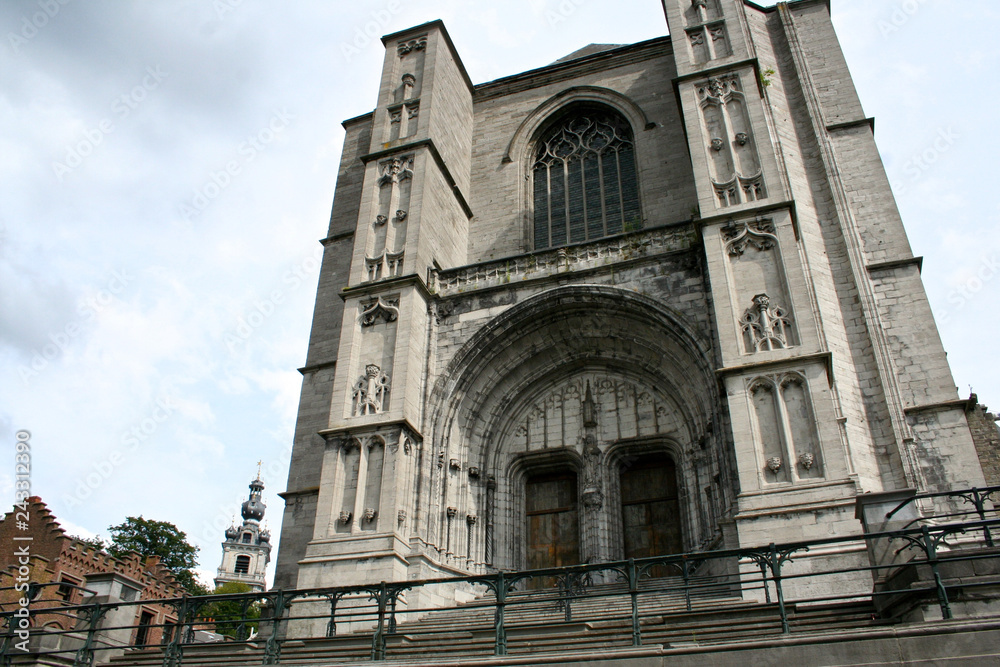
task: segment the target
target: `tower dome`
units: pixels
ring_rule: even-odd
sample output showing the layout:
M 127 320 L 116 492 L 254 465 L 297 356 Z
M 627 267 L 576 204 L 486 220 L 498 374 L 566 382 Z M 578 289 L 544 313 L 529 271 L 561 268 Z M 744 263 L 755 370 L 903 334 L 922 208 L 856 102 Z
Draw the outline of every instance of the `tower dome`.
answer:
M 243 502 L 241 513 L 244 521 L 253 521 L 260 522 L 264 515 L 267 506 L 261 501 L 261 493 L 265 487 L 259 476 L 250 483 L 249 487 L 251 491 L 250 497 Z

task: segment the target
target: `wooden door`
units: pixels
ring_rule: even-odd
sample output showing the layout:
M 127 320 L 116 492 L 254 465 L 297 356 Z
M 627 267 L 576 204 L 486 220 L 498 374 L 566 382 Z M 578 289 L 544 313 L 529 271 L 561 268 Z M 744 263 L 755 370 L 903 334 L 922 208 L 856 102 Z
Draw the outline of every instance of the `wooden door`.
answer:
M 527 555 L 527 565 L 529 569 L 556 567 L 579 564 L 579 521 L 577 503 L 577 478 L 575 473 L 566 472 L 529 478 L 526 483 L 526 507 L 528 534 Z
M 674 554 L 682 551 L 681 530 L 675 466 L 672 460 L 664 456 L 640 459 L 622 471 L 620 478 L 623 516 L 624 550 L 626 559 Z

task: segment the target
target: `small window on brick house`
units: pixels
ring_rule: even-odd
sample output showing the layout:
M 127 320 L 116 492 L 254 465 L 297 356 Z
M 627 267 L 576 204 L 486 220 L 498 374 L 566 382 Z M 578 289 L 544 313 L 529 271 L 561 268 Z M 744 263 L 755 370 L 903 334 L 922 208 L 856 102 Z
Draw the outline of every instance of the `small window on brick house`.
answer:
M 58 587 L 56 593 L 57 597 L 67 604 L 72 604 L 75 590 L 73 587 L 79 583 L 65 576 L 60 578 Z
M 236 557 L 235 568 L 235 574 L 246 574 L 249 572 L 250 562 L 250 557 L 245 555 L 241 555 Z
M 543 133 L 536 144 L 532 168 L 533 190 L 533 237 L 535 250 L 592 240 L 642 228 L 633 135 L 630 125 L 622 115 L 608 108 L 583 108 L 561 118 Z
M 155 618 L 153 613 L 149 611 L 143 610 L 140 615 L 140 618 L 136 634 L 134 645 L 139 646 L 144 646 L 149 642 L 150 636 L 150 627 L 153 623 Z

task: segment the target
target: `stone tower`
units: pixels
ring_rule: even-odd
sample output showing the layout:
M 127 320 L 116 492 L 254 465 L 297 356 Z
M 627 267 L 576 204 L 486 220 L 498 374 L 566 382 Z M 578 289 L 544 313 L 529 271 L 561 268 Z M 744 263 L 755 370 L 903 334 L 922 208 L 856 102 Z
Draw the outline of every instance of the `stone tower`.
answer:
M 983 484 L 983 474 L 920 279 L 921 258 L 912 256 L 873 138 L 873 120 L 864 116 L 823 0 L 803 0 L 766 7 L 738 0 L 663 0 L 670 36 L 626 46 L 593 45 L 545 67 L 483 84 L 472 84 L 442 23 L 432 22 L 382 38 L 386 49 L 376 109 L 344 122 L 346 135 L 314 315 L 288 482 L 275 586 L 303 588 L 598 561 L 862 533 L 854 502 L 861 493 L 935 491 Z M 861 539 L 812 557 L 866 563 Z
M 217 587 L 228 582 L 237 582 L 249 585 L 254 590 L 263 591 L 266 587 L 265 576 L 270 557 L 271 548 L 269 531 L 260 527 L 266 508 L 260 497 L 265 486 L 258 475 L 249 485 L 250 497 L 242 503 L 241 513 L 243 520 L 241 525 L 233 525 L 225 531 L 225 540 L 222 544 L 223 556 L 214 582 Z

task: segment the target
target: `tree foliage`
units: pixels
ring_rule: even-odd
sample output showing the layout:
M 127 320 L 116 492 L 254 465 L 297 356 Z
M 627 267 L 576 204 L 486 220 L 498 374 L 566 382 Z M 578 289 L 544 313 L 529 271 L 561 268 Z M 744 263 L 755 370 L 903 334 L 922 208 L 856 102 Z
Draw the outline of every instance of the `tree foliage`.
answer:
M 70 539 L 76 540 L 92 547 L 97 551 L 106 551 L 108 547 L 100 536 L 96 536 L 88 538 L 79 536 L 70 536 Z
M 216 601 L 204 606 L 199 614 L 204 618 L 215 620 L 215 632 L 240 640 L 244 640 L 250 637 L 257 630 L 261 613 L 260 603 L 248 595 L 239 599 Z M 216 588 L 213 595 L 228 595 L 249 593 L 253 590 L 249 585 L 239 582 L 226 582 Z
M 143 557 L 158 556 L 162 564 L 169 569 L 184 589 L 191 595 L 204 595 L 208 593 L 207 589 L 196 580 L 193 570 L 197 565 L 197 555 L 199 548 L 189 543 L 185 533 L 181 531 L 172 523 L 145 519 L 140 516 L 127 518 L 123 523 L 109 528 L 111 541 L 106 550 L 110 554 L 117 558 L 124 558 L 129 552 L 136 552 Z

